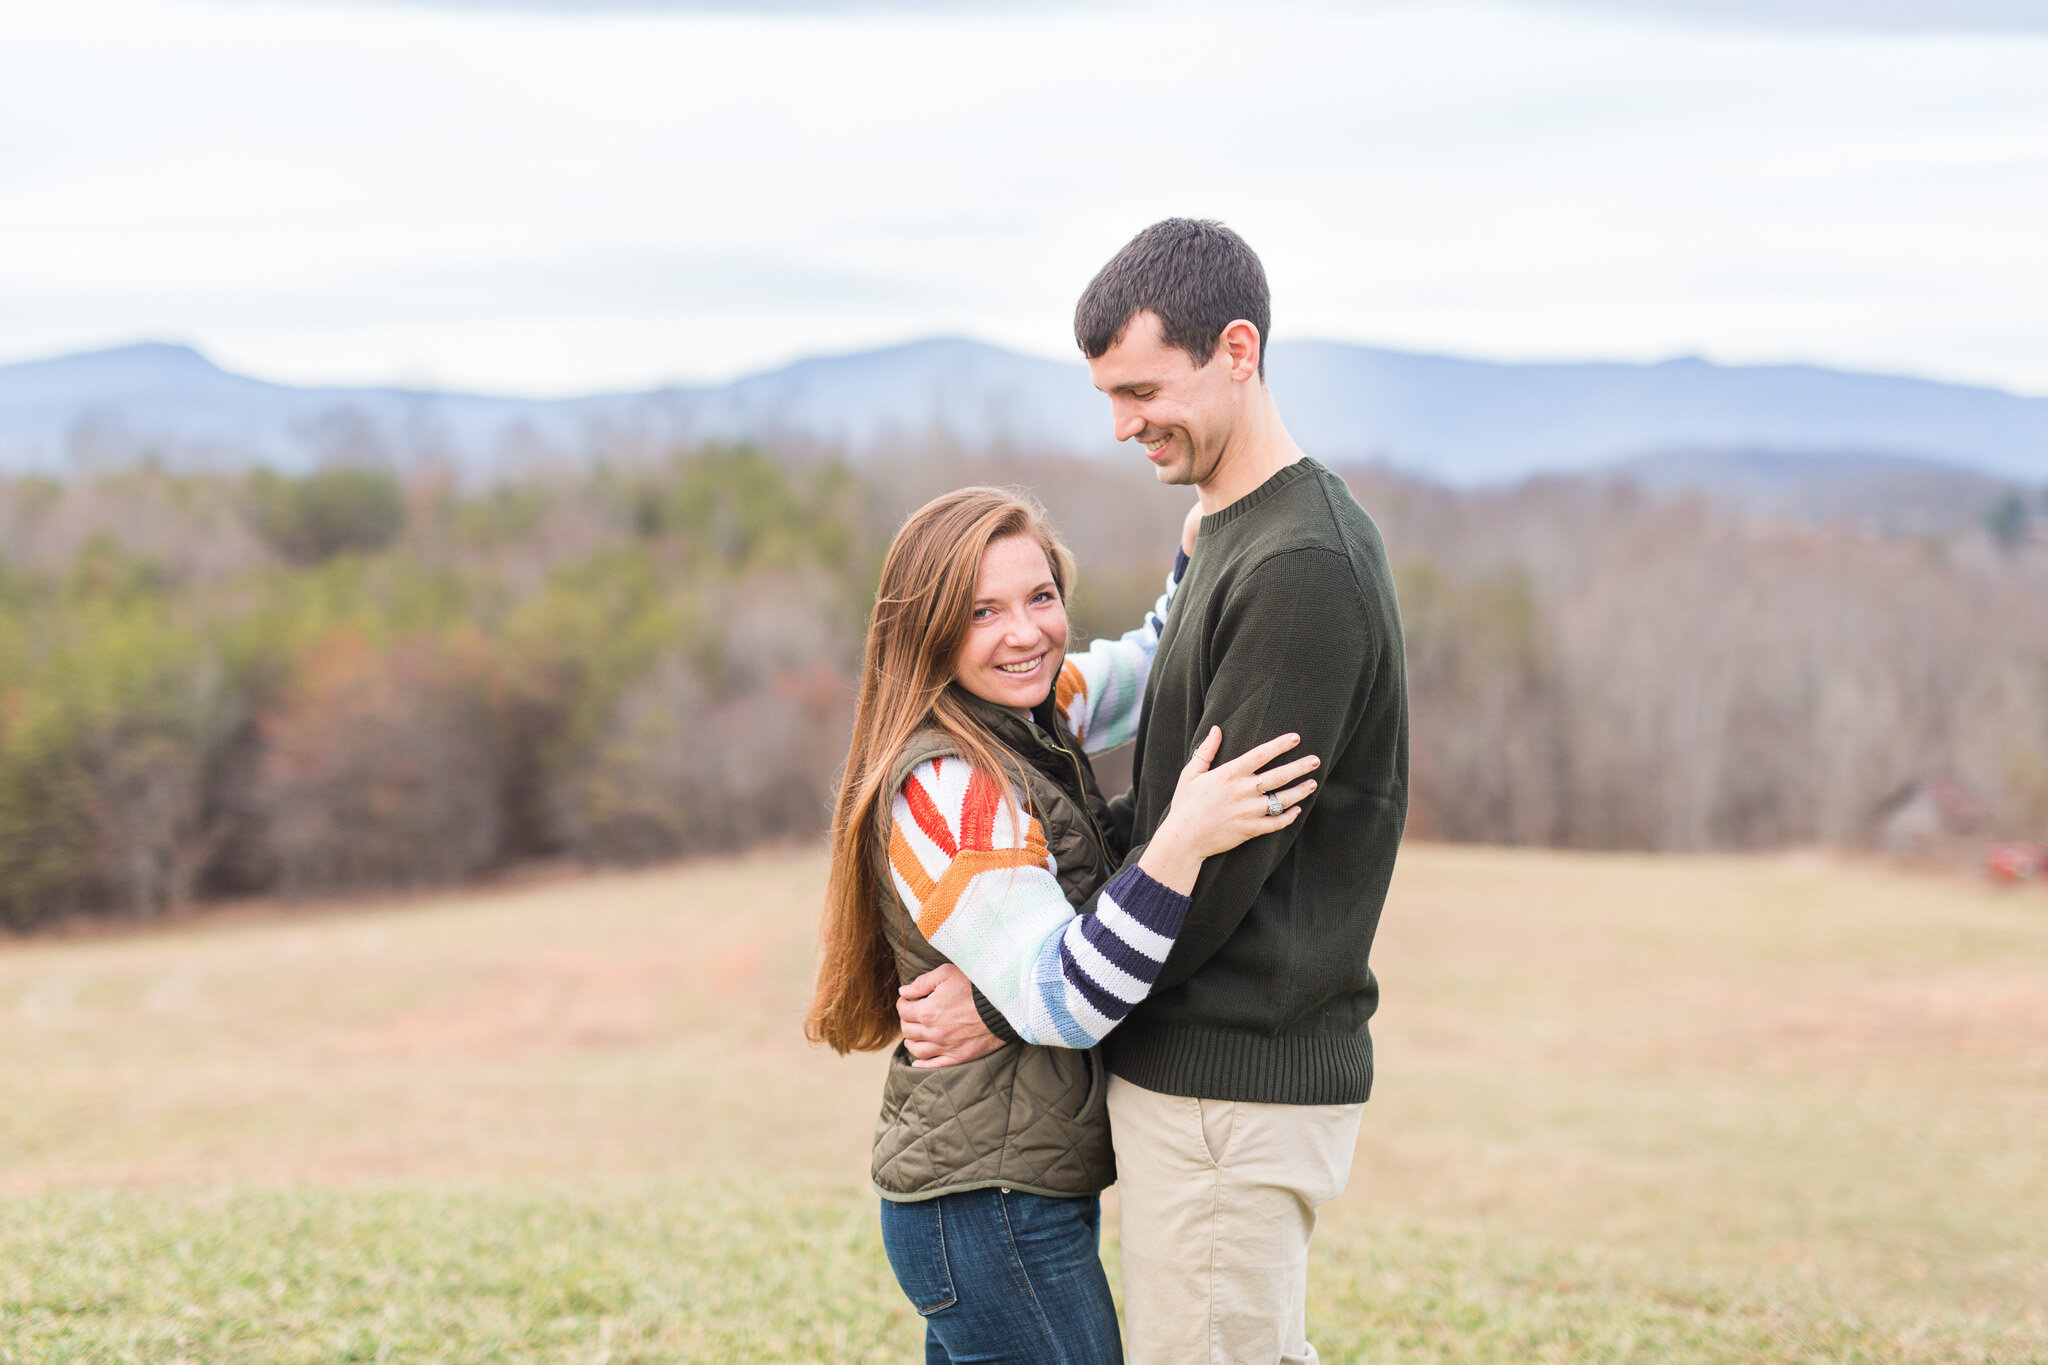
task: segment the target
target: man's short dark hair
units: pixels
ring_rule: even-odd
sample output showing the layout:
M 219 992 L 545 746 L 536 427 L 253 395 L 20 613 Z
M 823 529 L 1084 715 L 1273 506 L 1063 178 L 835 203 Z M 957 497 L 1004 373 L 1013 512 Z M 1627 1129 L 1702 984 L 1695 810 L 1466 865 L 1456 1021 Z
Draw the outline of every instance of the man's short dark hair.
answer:
M 1263 378 L 1270 317 L 1270 292 L 1261 261 L 1244 240 L 1219 221 L 1173 218 L 1153 224 L 1131 240 L 1099 272 L 1081 295 L 1075 314 L 1075 337 L 1086 358 L 1096 359 L 1113 347 L 1139 311 L 1153 311 L 1161 320 L 1165 344 L 1183 350 L 1199 369 L 1213 358 L 1220 335 L 1231 322 L 1244 318 L 1257 328 L 1260 339 L 1259 375 Z

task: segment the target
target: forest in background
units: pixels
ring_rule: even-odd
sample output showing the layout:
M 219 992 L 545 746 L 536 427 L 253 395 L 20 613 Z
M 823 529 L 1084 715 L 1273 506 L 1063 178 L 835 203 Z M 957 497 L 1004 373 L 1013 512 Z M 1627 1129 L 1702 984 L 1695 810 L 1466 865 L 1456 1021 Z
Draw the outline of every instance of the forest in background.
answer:
M 480 488 L 441 473 L 341 464 L 309 475 L 169 473 L 149 467 L 0 482 L 0 921 L 20 929 L 81 912 L 149 916 L 208 896 L 323 893 L 450 882 L 534 856 L 636 863 L 821 831 L 843 746 L 860 638 L 881 553 L 903 514 L 939 490 L 977 481 L 1026 487 L 1043 500 L 1082 564 L 1073 613 L 1083 635 L 1125 630 L 1156 594 L 1189 493 L 1156 486 L 1146 466 L 930 447 L 850 466 L 827 453 L 714 447 L 521 472 Z M 1698 497 L 1655 496 L 1609 478 L 1550 479 L 1472 492 L 1367 469 L 1349 477 L 1386 536 L 1405 615 L 1413 715 L 1413 834 L 1464 841 L 1670 851 L 1867 842 L 1885 803 L 1916 780 L 1959 778 L 1984 795 L 1990 832 L 2040 838 L 2048 824 L 2048 549 L 1996 522 L 1947 536 L 1906 536 L 1743 513 Z

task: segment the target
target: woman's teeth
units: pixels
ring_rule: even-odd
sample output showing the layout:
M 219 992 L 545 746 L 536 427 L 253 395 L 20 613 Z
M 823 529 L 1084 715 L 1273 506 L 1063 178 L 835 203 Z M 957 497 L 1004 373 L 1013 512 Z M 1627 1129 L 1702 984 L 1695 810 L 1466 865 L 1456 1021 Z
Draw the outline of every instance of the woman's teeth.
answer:
M 1040 661 L 1041 656 L 1019 663 L 994 665 L 998 670 L 1015 674 L 1028 673 L 1035 670 Z

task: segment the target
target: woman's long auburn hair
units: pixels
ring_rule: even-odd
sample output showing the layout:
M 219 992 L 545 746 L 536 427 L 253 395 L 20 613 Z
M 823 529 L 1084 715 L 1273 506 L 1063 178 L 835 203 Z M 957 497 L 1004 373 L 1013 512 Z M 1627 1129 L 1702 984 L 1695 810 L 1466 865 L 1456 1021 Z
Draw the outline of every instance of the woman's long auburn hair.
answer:
M 1015 770 L 1016 762 L 968 710 L 953 683 L 958 656 L 968 634 L 980 565 L 989 544 L 1015 535 L 1029 536 L 1044 550 L 1063 603 L 1074 580 L 1074 563 L 1036 503 L 1018 491 L 971 486 L 936 498 L 909 516 L 886 554 L 866 641 L 856 714 L 833 820 L 831 869 L 819 933 L 819 968 L 804 1033 L 842 1053 L 882 1049 L 898 1038 L 897 965 L 884 933 L 882 887 L 873 845 L 891 771 L 911 736 L 930 725 L 948 733 L 962 758 L 992 776 Z

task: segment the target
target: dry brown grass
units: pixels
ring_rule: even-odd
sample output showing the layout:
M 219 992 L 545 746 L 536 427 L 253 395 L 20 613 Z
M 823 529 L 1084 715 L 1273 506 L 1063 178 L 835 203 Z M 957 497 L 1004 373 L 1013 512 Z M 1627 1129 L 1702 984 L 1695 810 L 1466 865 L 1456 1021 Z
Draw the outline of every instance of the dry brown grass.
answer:
M 0 1083 L 15 1100 L 0 1115 L 0 1190 L 197 1180 L 270 1183 L 671 1173 L 739 1151 L 780 1168 L 859 1178 L 877 1060 L 845 1062 L 807 1047 L 790 1024 L 807 984 L 810 930 L 822 868 L 807 851 L 392 902 L 357 912 L 244 916 L 131 937 L 33 941 L 0 946 L 0 1018 L 11 1021 L 0 1055 Z
M 2048 897 L 1822 858 L 1667 859 L 1411 848 L 1378 954 L 1388 991 L 1378 1032 L 1382 1069 L 1345 1218 L 1383 1215 L 1705 1271 L 1722 1285 L 1801 1286 L 1847 1307 L 2028 1320 L 2040 1334 L 2048 1291 L 2048 928 Z
M 1329 1359 L 2048 1359 L 2048 897 L 1823 858 L 1663 859 L 1412 846 L 1405 850 L 1375 960 L 1386 991 L 1377 1033 L 1380 1073 L 1350 1191 L 1328 1211 L 1318 1254 L 1317 1331 Z M 395 902 L 349 913 L 244 915 L 156 932 L 0 944 L 0 1187 L 22 1206 L 112 1187 L 182 1200 L 194 1190 L 464 1188 L 576 1191 L 717 1179 L 859 1212 L 880 1062 L 811 1050 L 797 1034 L 822 864 L 813 851 L 784 853 Z M 911 1331 L 898 1305 L 875 1302 L 878 1340 Z M 777 1256 L 771 1219 L 760 1243 L 735 1255 Z M 834 1358 L 814 1341 L 787 1358 Z M 650 1345 L 644 1359 L 700 1357 Z

